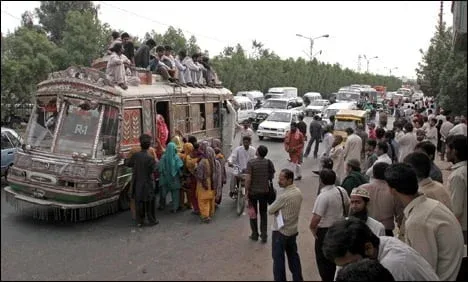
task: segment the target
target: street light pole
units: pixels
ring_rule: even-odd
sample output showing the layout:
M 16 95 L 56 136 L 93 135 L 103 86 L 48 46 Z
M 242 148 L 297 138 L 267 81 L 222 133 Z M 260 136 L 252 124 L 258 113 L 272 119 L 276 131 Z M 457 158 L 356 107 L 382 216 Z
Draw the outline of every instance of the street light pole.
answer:
M 379 58 L 377 57 L 379 56 L 375 56 L 371 58 L 367 58 L 367 56 L 365 55 L 363 55 L 364 59 L 366 59 L 367 63 L 367 74 L 369 71 L 369 64 L 370 60 L 375 59 Z
M 300 34 L 296 34 L 296 36 L 304 38 L 309 40 L 310 41 L 310 45 L 309 56 L 310 61 L 312 61 L 314 57 L 313 52 L 313 48 L 315 40 L 321 38 L 328 38 L 329 36 L 329 34 L 327 34 L 313 38 L 311 37 L 307 37 Z
M 397 67 L 390 68 L 386 67 L 384 68 L 389 70 L 389 75 L 392 76 L 392 70 L 395 70 L 399 68 Z

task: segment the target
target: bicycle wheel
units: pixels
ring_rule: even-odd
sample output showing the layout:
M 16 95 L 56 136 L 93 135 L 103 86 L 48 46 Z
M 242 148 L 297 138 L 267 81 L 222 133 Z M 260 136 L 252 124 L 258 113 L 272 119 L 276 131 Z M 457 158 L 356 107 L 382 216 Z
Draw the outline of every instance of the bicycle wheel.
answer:
M 243 212 L 245 207 L 245 186 L 243 186 L 242 183 L 237 191 L 236 210 L 238 216 L 242 215 Z

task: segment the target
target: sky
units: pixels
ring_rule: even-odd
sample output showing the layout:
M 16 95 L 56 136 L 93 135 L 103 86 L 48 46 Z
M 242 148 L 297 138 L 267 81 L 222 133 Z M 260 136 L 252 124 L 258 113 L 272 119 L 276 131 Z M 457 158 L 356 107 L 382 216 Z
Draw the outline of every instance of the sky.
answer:
M 194 34 L 201 49 L 209 51 L 210 56 L 218 55 L 227 46 L 234 46 L 240 43 L 246 51 L 252 52 L 252 41 L 257 40 L 284 59 L 291 57 L 309 59 L 310 40 L 296 36 L 297 33 L 313 39 L 328 34 L 328 38 L 314 39 L 313 54 L 319 61 L 332 64 L 336 63 L 353 70 L 358 70 L 358 55 L 364 55 L 368 58 L 379 57 L 369 61 L 369 73 L 388 75 L 392 68 L 392 74 L 399 77 L 416 78 L 415 68 L 421 60 L 419 49 L 427 50 L 431 38 L 434 34 L 440 7 L 440 1 L 407 1 L 399 2 L 385 1 L 363 2 L 316 2 L 312 1 L 300 2 L 291 1 L 285 2 L 238 2 L 232 1 L 202 2 L 181 2 L 93 1 L 100 6 L 99 19 L 108 24 L 114 29 L 120 29 L 140 38 L 153 29 L 159 33 L 164 33 L 170 25 L 182 29 L 187 39 Z M 1 1 L 1 30 L 3 34 L 14 31 L 20 24 L 21 14 L 27 10 L 32 11 L 41 4 L 37 1 Z M 452 27 L 451 1 L 444 1 L 444 19 Z M 367 61 L 361 58 L 361 72 L 367 71 Z

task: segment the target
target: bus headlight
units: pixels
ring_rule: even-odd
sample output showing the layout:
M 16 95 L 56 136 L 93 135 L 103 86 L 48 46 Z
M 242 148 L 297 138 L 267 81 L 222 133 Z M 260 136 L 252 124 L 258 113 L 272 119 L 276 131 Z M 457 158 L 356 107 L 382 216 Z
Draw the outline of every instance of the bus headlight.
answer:
M 107 184 L 111 182 L 112 182 L 113 174 L 113 168 L 106 168 L 108 169 L 104 169 L 101 174 L 101 180 L 103 184 Z

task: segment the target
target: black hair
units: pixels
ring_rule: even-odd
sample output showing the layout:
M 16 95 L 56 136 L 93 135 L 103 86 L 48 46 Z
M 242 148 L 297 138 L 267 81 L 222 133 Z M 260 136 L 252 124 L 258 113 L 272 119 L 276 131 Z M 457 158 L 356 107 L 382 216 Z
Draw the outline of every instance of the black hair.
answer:
M 336 182 L 336 174 L 333 170 L 329 169 L 322 169 L 319 174 L 320 179 L 324 185 L 334 185 Z
M 409 122 L 404 125 L 404 129 L 408 132 L 412 132 L 413 130 L 413 125 Z
M 349 282 L 353 281 L 368 282 L 372 282 L 376 281 L 383 282 L 391 282 L 396 281 L 390 271 L 381 264 L 378 260 L 374 259 L 365 258 L 356 262 L 348 264 L 339 271 L 336 277 L 336 282 Z
M 169 45 L 165 45 L 164 48 L 165 51 L 171 51 L 174 49 Z
M 118 39 L 120 35 L 118 31 L 113 31 L 111 35 L 114 40 Z
M 398 192 L 402 194 L 409 195 L 415 195 L 418 191 L 418 181 L 415 170 L 409 165 L 405 163 L 396 163 L 398 164 L 393 164 L 388 167 L 385 172 L 385 179 L 390 187 L 394 189 Z
M 417 177 L 421 179 L 429 177 L 431 168 L 431 161 L 429 157 L 426 153 L 420 152 L 413 152 L 406 156 L 403 162 L 412 166 L 415 172 Z
M 351 128 L 349 127 L 344 130 L 350 135 L 354 133 L 354 130 Z
M 377 144 L 377 148 L 383 151 L 384 153 L 384 154 L 388 152 L 388 144 L 384 142 L 378 142 Z
M 328 169 L 332 170 L 333 168 L 333 164 L 334 164 L 332 159 L 328 157 L 326 157 L 321 160 L 322 164 L 322 169 Z
M 312 118 L 315 120 L 319 120 L 320 116 L 316 115 Z
M 434 162 L 436 150 L 436 146 L 429 141 L 423 141 L 418 143 L 417 143 L 415 147 L 415 150 L 419 149 L 428 155 L 432 162 L 433 160 Z
M 194 142 L 196 143 L 193 143 L 194 150 L 198 150 L 200 145 L 198 142 Z
M 294 180 L 294 172 L 288 169 L 283 169 L 282 168 L 281 173 L 283 173 L 286 179 L 289 180 Z
M 142 134 L 139 138 L 141 148 L 144 150 L 146 150 L 150 147 L 152 138 L 150 135 L 146 134 Z
M 263 158 L 267 155 L 268 151 L 268 148 L 265 146 L 264 145 L 260 145 L 259 147 L 258 145 L 257 151 L 259 156 Z
M 348 252 L 352 254 L 358 254 L 366 258 L 365 249 L 365 244 L 370 242 L 374 248 L 378 249 L 380 242 L 379 238 L 374 234 L 364 221 L 351 217 L 337 222 L 336 222 L 328 229 L 323 242 L 322 250 L 326 258 L 332 262 L 334 262 L 336 258 L 344 257 Z
M 115 43 L 113 47 L 109 49 L 110 51 L 115 52 L 121 52 L 123 47 L 122 48 L 122 44 L 120 43 Z
M 127 38 L 129 38 L 130 37 L 128 33 L 127 32 L 123 32 L 121 35 L 121 37 L 122 39 Z
M 447 145 L 451 150 L 455 150 L 456 151 L 455 155 L 459 162 L 460 161 L 466 161 L 467 159 L 467 153 L 466 149 L 467 141 L 467 137 L 463 135 L 453 135 L 448 137 L 446 141 Z
M 156 48 L 156 52 L 164 52 L 165 50 L 166 49 L 162 46 L 157 46 Z
M 379 139 L 383 138 L 385 134 L 385 130 L 383 128 L 379 127 L 380 128 L 377 128 L 375 132 L 376 134 L 377 139 Z
M 366 143 L 367 143 L 367 145 L 375 148 L 377 145 L 377 141 L 373 139 L 368 139 Z
M 150 39 L 146 41 L 146 45 L 151 47 L 152 45 L 152 47 L 156 46 L 156 42 L 152 39 Z
M 292 121 L 294 122 L 291 122 L 290 127 L 291 125 L 291 129 L 293 127 L 297 128 L 297 126 L 296 122 Z
M 373 176 L 375 179 L 384 180 L 385 180 L 385 172 L 386 170 L 389 166 L 389 164 L 384 162 L 378 162 L 373 165 Z
M 389 130 L 385 132 L 384 137 L 389 140 L 389 141 L 394 139 L 395 137 L 395 132 L 393 130 Z
M 187 55 L 187 51 L 185 50 L 180 50 L 178 54 L 180 58 L 180 60 L 183 60 Z
M 195 136 L 191 135 L 189 136 L 188 137 L 188 142 L 192 143 L 192 145 L 196 145 L 194 144 L 197 143 L 197 138 Z
M 243 141 L 248 140 L 250 143 L 252 139 L 251 136 L 245 136 L 242 138 Z

